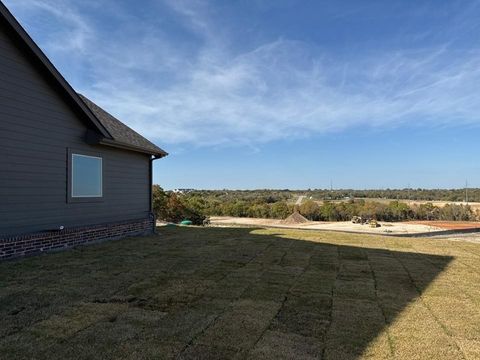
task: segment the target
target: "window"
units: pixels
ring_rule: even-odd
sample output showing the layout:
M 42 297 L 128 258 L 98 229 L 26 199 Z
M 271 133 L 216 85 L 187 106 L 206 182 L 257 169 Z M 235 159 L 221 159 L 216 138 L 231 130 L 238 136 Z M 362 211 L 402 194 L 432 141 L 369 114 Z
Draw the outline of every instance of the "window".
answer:
M 102 171 L 102 158 L 100 157 L 90 156 L 78 154 L 71 154 L 71 198 L 100 198 L 103 196 Z

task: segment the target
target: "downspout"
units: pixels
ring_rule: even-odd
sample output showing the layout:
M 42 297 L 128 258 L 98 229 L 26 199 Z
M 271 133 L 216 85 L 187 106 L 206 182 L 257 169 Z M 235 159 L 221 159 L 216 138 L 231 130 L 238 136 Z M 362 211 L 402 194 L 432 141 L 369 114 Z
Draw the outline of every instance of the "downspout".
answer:
M 151 156 L 149 160 L 149 206 L 150 218 L 153 219 L 153 228 L 152 230 L 154 235 L 156 232 L 156 220 L 155 215 L 153 211 L 153 191 L 152 186 L 153 188 L 153 162 L 156 158 L 155 156 Z
M 159 154 L 150 156 L 149 163 L 149 206 L 150 218 L 153 219 L 153 232 L 155 235 L 156 231 L 156 218 L 153 209 L 153 161 L 159 159 L 168 155 L 167 153 L 163 153 Z

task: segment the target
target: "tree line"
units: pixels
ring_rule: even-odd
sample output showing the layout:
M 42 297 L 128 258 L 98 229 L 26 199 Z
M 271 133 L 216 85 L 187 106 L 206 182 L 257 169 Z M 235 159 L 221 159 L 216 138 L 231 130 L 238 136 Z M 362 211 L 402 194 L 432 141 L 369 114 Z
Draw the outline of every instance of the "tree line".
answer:
M 480 202 L 480 189 L 476 188 L 464 189 L 420 189 L 405 188 L 403 189 L 358 190 L 350 189 L 333 190 L 321 189 L 311 189 L 304 191 L 304 194 L 310 196 L 317 200 L 340 200 L 348 198 L 358 198 L 408 200 L 437 201 L 443 201 L 460 202 L 464 201 L 475 202 Z
M 193 192 L 185 194 L 179 194 L 169 191 L 164 191 L 159 185 L 153 185 L 153 207 L 156 217 L 163 220 L 171 222 L 179 222 L 185 219 L 191 220 L 195 224 L 201 224 L 207 216 L 227 216 L 283 219 L 290 215 L 295 208 L 291 205 L 287 204 L 285 196 L 277 194 L 270 194 L 263 196 L 253 196 L 250 194 L 245 194 L 232 197 L 228 194 L 216 192 L 212 195 L 205 192 Z
M 473 221 L 477 220 L 478 214 L 475 213 L 470 206 L 466 205 L 448 204 L 443 207 L 437 207 L 431 203 L 427 203 L 418 205 L 411 205 L 398 201 L 392 201 L 388 203 L 362 200 L 351 200 L 343 202 L 334 202 L 326 201 L 320 204 L 312 200 L 308 200 L 302 203 L 299 208 L 299 212 L 309 220 L 320 221 L 346 221 L 350 220 L 355 216 L 360 216 L 367 219 L 371 219 L 394 222 L 398 221 L 419 220 L 469 221 Z
M 294 212 L 295 208 L 292 202 L 293 191 L 285 190 L 229 191 L 192 191 L 185 193 L 177 193 L 163 190 L 159 185 L 153 185 L 153 207 L 157 218 L 171 222 L 179 222 L 185 219 L 191 220 L 195 224 L 201 224 L 207 216 L 226 216 L 279 219 L 284 219 Z M 354 216 L 386 221 L 429 220 L 462 221 L 473 221 L 479 217 L 469 205 L 463 205 L 449 204 L 443 207 L 437 207 L 430 203 L 411 206 L 401 201 L 392 201 L 388 203 L 361 199 L 352 199 L 340 202 L 326 201 L 318 202 L 310 199 L 303 202 L 297 209 L 306 218 L 313 221 L 349 221 Z

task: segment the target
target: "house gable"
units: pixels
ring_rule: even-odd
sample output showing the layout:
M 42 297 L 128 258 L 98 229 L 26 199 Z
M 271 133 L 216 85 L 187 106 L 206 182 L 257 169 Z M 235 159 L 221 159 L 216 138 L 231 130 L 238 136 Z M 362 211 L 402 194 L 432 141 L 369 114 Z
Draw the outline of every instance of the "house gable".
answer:
M 106 138 L 112 138 L 108 132 L 100 122 L 95 117 L 77 95 L 68 83 L 53 65 L 18 22 L 4 5 L 0 1 L 0 27 L 4 35 L 8 36 L 18 50 L 22 51 L 24 55 L 28 57 L 31 63 L 53 87 L 62 93 L 64 101 L 68 103 L 72 108 L 78 114 L 80 119 L 85 122 L 89 128 L 93 128 Z
M 0 2 L 0 27 L 4 33 L 10 37 L 15 45 L 19 49 L 28 57 L 31 64 L 34 65 L 39 72 L 53 87 L 57 89 L 64 100 L 77 114 L 81 120 L 85 122 L 90 130 L 89 135 L 97 133 L 97 136 L 89 136 L 89 140 L 93 139 L 96 143 L 149 154 L 156 158 L 160 158 L 166 156 L 166 152 L 143 137 L 88 99 L 76 93 L 23 28 L 4 5 Z

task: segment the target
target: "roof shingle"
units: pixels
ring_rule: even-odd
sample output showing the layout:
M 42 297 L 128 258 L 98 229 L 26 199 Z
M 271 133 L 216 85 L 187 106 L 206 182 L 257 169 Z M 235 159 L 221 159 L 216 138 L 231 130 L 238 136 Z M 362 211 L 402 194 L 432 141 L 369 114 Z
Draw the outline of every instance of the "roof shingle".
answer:
M 160 157 L 167 156 L 166 152 L 145 138 L 97 105 L 89 99 L 81 94 L 78 94 L 81 99 L 87 106 L 99 121 L 107 130 L 113 138 L 114 142 L 125 145 L 131 146 Z

